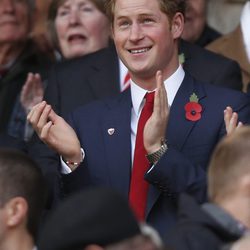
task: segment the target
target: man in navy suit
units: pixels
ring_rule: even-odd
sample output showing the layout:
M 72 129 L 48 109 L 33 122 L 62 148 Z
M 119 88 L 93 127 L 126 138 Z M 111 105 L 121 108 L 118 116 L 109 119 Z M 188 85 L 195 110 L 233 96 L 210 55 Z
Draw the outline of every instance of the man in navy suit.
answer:
M 198 82 L 184 71 L 178 60 L 178 41 L 183 29 L 184 18 L 182 5 L 176 0 L 109 0 L 107 5 L 111 19 L 114 40 L 119 57 L 129 70 L 131 77 L 131 88 L 114 98 L 98 101 L 76 110 L 69 118 L 70 125 L 54 112 L 50 105 L 43 102 L 35 106 L 28 115 L 28 119 L 42 140 L 62 156 L 64 192 L 68 193 L 89 186 L 109 186 L 119 191 L 128 198 L 129 192 L 137 126 L 141 111 L 145 101 L 145 93 L 155 90 L 155 96 L 153 112 L 145 125 L 143 139 L 147 155 L 154 156 L 144 178 L 149 184 L 145 220 L 155 227 L 161 234 L 165 234 L 175 222 L 176 212 L 176 199 L 181 192 L 186 192 L 193 196 L 197 201 L 202 202 L 206 200 L 206 167 L 213 148 L 226 132 L 223 120 L 223 111 L 228 106 L 232 106 L 233 110 L 238 112 L 239 120 L 245 123 L 250 117 L 250 109 L 248 97 L 239 92 L 216 87 Z

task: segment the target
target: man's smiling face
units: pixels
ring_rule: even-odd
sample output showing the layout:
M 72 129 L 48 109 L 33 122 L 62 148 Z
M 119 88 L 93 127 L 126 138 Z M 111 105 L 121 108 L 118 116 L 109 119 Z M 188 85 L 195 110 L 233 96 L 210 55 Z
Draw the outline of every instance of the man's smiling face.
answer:
M 166 14 L 161 11 L 159 1 L 157 0 L 117 0 L 115 4 L 113 30 L 113 36 L 117 51 L 121 59 L 133 74 L 142 78 L 150 78 L 155 75 L 156 71 L 159 70 L 166 71 L 167 68 L 172 68 L 174 63 L 176 65 L 176 47 L 174 40 L 178 38 L 172 29 L 172 23 L 170 23 Z

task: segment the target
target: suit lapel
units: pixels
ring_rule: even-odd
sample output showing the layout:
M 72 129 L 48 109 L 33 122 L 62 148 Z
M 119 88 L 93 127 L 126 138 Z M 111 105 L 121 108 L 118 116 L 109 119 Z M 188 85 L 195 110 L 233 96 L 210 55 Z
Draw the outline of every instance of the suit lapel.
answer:
M 179 150 L 181 150 L 189 134 L 194 126 L 195 126 L 196 122 L 190 121 L 185 118 L 185 111 L 184 107 L 189 101 L 190 96 L 194 93 L 198 96 L 200 102 L 205 96 L 205 92 L 203 86 L 200 84 L 195 84 L 194 80 L 187 73 L 177 93 L 173 103 L 170 109 L 170 115 L 167 130 L 167 140 L 169 144 L 175 146 Z M 202 107 L 202 108 L 204 112 L 204 107 Z
M 130 123 L 131 119 L 131 98 L 130 89 L 119 95 L 118 101 L 114 101 L 111 106 L 105 117 L 103 128 L 104 141 L 107 158 L 108 167 L 111 185 L 113 186 L 127 196 L 128 196 L 130 180 L 131 168 L 131 127 Z
M 200 104 L 205 96 L 206 96 L 204 88 L 201 84 L 196 84 L 193 78 L 186 73 L 185 77 L 175 97 L 170 110 L 170 115 L 167 129 L 166 134 L 166 138 L 169 145 L 173 146 L 177 149 L 181 151 L 182 148 L 188 136 L 191 132 L 196 123 L 197 122 L 190 121 L 185 118 L 185 111 L 184 107 L 189 101 L 190 96 L 194 93 L 198 96 Z M 146 216 L 148 215 L 161 193 L 154 185 L 150 185 L 148 196 Z

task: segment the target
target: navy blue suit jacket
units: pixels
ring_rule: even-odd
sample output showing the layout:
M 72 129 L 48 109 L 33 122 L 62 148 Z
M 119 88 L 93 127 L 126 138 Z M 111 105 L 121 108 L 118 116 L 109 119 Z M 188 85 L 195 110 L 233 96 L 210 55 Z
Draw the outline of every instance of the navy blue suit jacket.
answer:
M 170 115 L 166 133 L 166 137 L 169 147 L 165 154 L 149 173 L 145 174 L 145 178 L 150 184 L 147 205 L 147 222 L 153 226 L 163 235 L 169 230 L 175 221 L 176 211 L 176 199 L 180 193 L 186 192 L 195 197 L 197 201 L 202 202 L 206 200 L 206 170 L 210 156 L 216 144 L 226 132 L 223 119 L 223 110 L 229 105 L 233 107 L 234 111 L 238 111 L 241 122 L 247 122 L 250 117 L 250 107 L 248 97 L 242 93 L 199 83 L 188 75 L 186 75 L 170 109 Z M 130 130 L 131 108 L 131 95 L 129 90 L 114 98 L 98 101 L 76 110 L 70 117 L 69 122 L 75 130 L 79 138 L 81 145 L 85 151 L 86 156 L 82 164 L 72 173 L 63 177 L 63 181 L 65 192 L 70 192 L 88 186 L 106 186 L 114 188 L 128 197 L 131 171 L 131 137 Z M 200 120 L 193 122 L 186 119 L 184 107 L 192 93 L 196 94 L 203 109 Z M 109 127 L 115 130 L 113 135 L 109 135 L 108 131 Z

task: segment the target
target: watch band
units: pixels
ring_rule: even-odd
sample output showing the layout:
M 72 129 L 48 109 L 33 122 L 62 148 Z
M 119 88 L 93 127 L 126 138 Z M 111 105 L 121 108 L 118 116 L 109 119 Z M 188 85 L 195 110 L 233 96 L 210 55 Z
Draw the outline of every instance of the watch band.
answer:
M 153 153 L 146 155 L 146 156 L 148 160 L 151 164 L 156 164 L 163 155 L 164 155 L 168 148 L 166 141 L 164 140 L 162 143 L 161 147 L 160 148 L 160 149 Z

